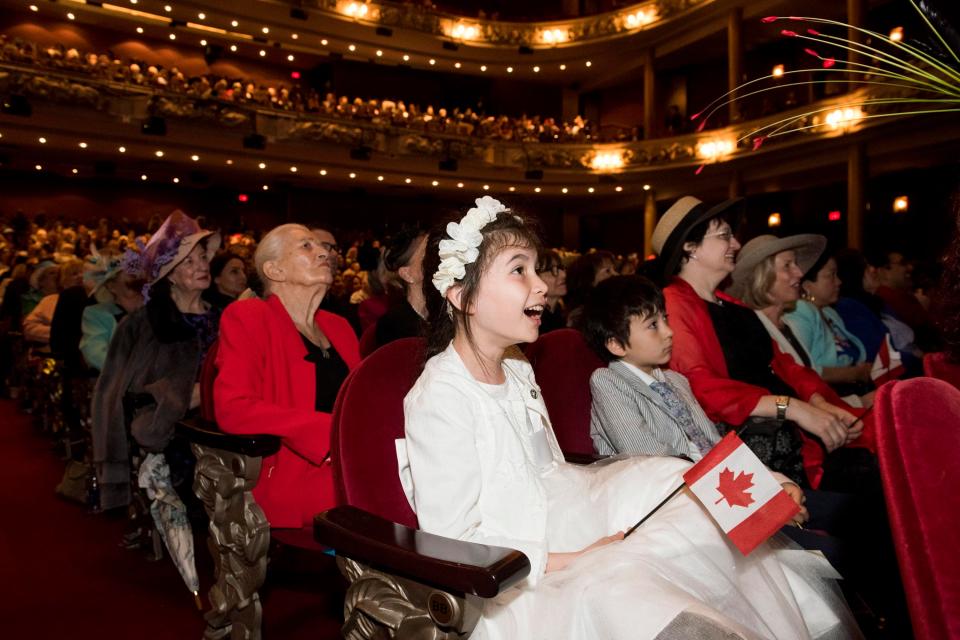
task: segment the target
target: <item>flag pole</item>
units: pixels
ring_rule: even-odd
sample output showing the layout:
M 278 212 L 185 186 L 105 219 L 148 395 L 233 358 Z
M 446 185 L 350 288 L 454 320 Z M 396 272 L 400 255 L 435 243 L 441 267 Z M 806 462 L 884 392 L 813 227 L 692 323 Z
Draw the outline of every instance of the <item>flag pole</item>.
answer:
M 624 539 L 629 536 L 641 525 L 653 515 L 684 488 L 688 485 L 684 482 L 665 498 L 655 507 L 634 525 L 624 534 Z

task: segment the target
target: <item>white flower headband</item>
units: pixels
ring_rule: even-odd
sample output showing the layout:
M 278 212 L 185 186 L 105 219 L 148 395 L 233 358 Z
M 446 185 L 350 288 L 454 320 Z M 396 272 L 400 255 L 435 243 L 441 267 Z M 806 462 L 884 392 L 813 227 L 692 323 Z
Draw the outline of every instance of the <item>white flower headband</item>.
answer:
M 469 210 L 459 223 L 451 222 L 447 225 L 446 231 L 449 238 L 439 241 L 439 255 L 441 259 L 438 269 L 432 278 L 432 282 L 443 297 L 454 283 L 464 277 L 466 265 L 475 262 L 480 254 L 478 248 L 484 239 L 481 231 L 487 224 L 495 220 L 499 213 L 507 211 L 507 207 L 497 200 L 489 196 L 484 196 L 475 200 L 476 207 Z

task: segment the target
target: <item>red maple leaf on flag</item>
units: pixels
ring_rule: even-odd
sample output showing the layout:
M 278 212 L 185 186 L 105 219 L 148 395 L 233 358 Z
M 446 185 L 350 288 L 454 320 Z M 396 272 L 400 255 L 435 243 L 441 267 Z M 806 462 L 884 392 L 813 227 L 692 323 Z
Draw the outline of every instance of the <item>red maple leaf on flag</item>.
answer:
M 727 467 L 719 473 L 719 483 L 717 489 L 721 496 L 714 504 L 719 504 L 722 500 L 726 499 L 730 507 L 739 506 L 746 507 L 754 502 L 753 496 L 746 490 L 754 486 L 752 481 L 753 473 L 748 474 L 741 471 L 735 478 L 734 472 Z

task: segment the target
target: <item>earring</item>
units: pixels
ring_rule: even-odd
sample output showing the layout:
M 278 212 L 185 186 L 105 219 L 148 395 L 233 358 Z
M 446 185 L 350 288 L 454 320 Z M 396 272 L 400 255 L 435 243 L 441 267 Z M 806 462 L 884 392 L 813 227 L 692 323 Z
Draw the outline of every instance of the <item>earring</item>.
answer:
M 454 315 L 452 305 L 451 306 L 449 300 L 445 300 L 445 304 L 444 304 L 446 312 L 451 321 L 454 320 Z
M 695 254 L 691 254 L 689 257 L 694 260 L 698 260 L 698 258 Z

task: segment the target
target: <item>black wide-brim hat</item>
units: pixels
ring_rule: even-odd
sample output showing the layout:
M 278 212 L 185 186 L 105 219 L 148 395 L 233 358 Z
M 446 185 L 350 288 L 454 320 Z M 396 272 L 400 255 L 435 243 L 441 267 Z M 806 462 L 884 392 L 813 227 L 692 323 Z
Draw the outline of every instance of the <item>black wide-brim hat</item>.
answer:
M 659 220 L 651 237 L 653 250 L 658 254 L 665 278 L 669 279 L 673 274 L 683 254 L 682 248 L 692 229 L 702 222 L 729 211 L 734 211 L 739 216 L 745 206 L 745 199 L 741 197 L 724 201 L 711 207 L 692 196 L 685 196 L 676 201 Z

